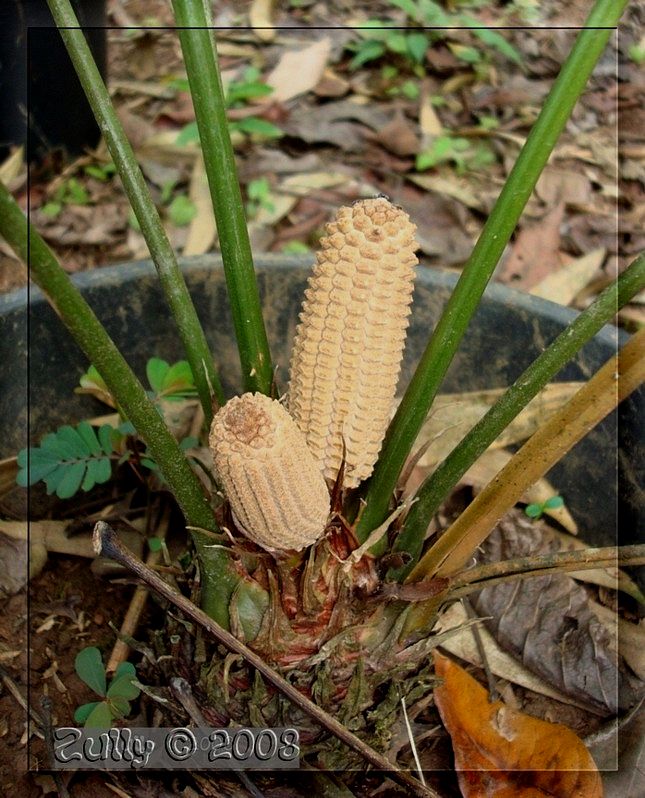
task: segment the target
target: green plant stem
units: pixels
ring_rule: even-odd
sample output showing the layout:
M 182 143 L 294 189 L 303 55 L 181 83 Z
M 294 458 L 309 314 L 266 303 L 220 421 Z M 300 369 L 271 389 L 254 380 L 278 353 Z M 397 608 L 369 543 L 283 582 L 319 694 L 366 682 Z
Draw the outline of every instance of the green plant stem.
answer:
M 611 34 L 611 29 L 617 25 L 627 0 L 596 0 L 591 12 L 555 82 L 506 182 L 437 325 L 386 435 L 383 446 L 365 495 L 366 505 L 357 525 L 357 533 L 360 543 L 386 519 L 390 500 L 405 462 L 408 457 L 441 383 L 495 268 L 561 132 Z
M 645 382 L 645 359 L 642 355 L 645 342 L 645 328 L 631 337 L 619 352 L 605 363 L 564 405 L 536 430 L 532 436 L 484 488 L 423 556 L 409 575 L 406 581 L 414 581 L 442 576 L 451 577 L 466 567 L 477 548 L 490 533 L 495 525 L 513 506 L 527 489 L 546 473 L 579 441 L 633 391 Z
M 418 489 L 415 502 L 410 509 L 403 530 L 395 542 L 394 550 L 408 553 L 412 559 L 405 567 L 389 571 L 388 578 L 402 581 L 418 561 L 429 520 L 439 508 L 442 502 L 463 475 L 521 411 L 579 350 L 589 340 L 612 318 L 615 312 L 645 287 L 645 254 L 641 254 L 610 286 L 604 290 L 594 303 L 581 313 L 521 375 L 469 432 Z
M 234 326 L 239 350 L 245 390 L 270 394 L 273 382 L 273 370 L 262 313 L 242 199 L 226 115 L 226 108 L 219 67 L 202 0 L 173 0 L 173 8 L 179 29 L 179 35 L 193 101 L 217 226 Z
M 161 285 L 173 315 L 192 370 L 208 427 L 213 417 L 213 395 L 220 406 L 225 401 L 223 392 L 205 336 L 173 251 L 156 208 L 151 197 L 135 155 L 116 113 L 107 90 L 69 0 L 46 0 L 69 54 L 123 184 L 127 196 L 137 218 L 159 276 Z
M 81 349 L 98 370 L 112 394 L 147 445 L 178 503 L 189 525 L 213 532 L 218 530 L 213 512 L 199 480 L 141 384 L 92 310 L 83 298 L 37 231 L 28 223 L 24 215 L 5 187 L 0 182 L 0 233 L 21 259 L 29 265 L 31 278 L 36 282 Z M 204 535 L 193 534 L 202 570 L 202 604 L 205 611 L 222 625 L 228 625 L 228 601 L 238 580 L 225 549 L 209 545 L 212 541 Z

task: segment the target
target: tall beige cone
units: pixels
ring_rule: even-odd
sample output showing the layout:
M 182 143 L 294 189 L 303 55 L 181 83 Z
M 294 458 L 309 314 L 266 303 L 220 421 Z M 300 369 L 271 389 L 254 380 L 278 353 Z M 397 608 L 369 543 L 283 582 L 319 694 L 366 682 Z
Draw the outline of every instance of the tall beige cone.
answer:
M 372 473 L 389 420 L 399 373 L 411 304 L 416 257 L 415 226 L 404 211 L 383 198 L 363 200 L 339 210 L 334 221 L 329 224 L 306 293 L 292 355 L 287 406 L 327 479 L 335 481 L 341 463 L 344 441 L 346 449 L 345 487 L 355 487 Z

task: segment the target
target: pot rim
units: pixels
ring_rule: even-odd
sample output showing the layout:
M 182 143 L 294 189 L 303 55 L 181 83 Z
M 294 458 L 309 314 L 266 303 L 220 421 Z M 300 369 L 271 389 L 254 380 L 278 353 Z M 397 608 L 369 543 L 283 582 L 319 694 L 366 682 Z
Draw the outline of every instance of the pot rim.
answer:
M 484 293 L 484 298 L 490 300 L 495 304 L 508 305 L 566 326 L 579 315 L 579 311 L 496 282 L 490 281 Z M 71 275 L 72 281 L 81 292 L 87 289 L 134 282 L 143 277 L 154 276 L 156 272 L 152 259 L 129 261 L 81 272 Z M 315 261 L 314 254 L 286 255 L 279 253 L 261 253 L 253 258 L 256 271 L 274 270 L 311 269 Z M 30 284 L 25 287 L 0 295 L 0 318 L 27 306 L 33 307 L 47 300 L 39 288 Z M 456 272 L 438 267 L 423 267 L 416 272 L 415 285 L 428 288 L 439 287 L 452 291 L 460 276 Z M 223 268 L 221 255 L 213 252 L 202 255 L 178 258 L 183 273 L 207 269 L 219 270 Z M 625 343 L 629 337 L 628 333 L 608 323 L 594 337 L 615 348 Z

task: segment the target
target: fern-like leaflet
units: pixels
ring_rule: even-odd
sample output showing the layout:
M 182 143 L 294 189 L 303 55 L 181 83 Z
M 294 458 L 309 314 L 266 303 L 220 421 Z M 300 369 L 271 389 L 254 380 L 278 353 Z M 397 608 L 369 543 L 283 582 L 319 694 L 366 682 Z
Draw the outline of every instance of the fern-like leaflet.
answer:
M 88 491 L 96 485 L 108 482 L 112 475 L 112 462 L 116 438 L 122 437 L 122 433 L 110 425 L 103 425 L 96 430 L 86 421 L 82 421 L 75 427 L 65 425 L 44 437 L 39 446 L 21 450 L 16 458 L 20 470 L 16 478 L 17 484 L 24 487 L 44 480 L 48 494 L 54 493 L 61 499 L 72 498 L 80 489 Z
M 61 499 L 72 498 L 79 490 L 88 491 L 96 485 L 108 482 L 112 476 L 112 463 L 121 464 L 131 459 L 134 450 L 119 445 L 126 436 L 137 437 L 133 424 L 124 419 L 117 428 L 106 423 L 96 430 L 85 420 L 75 427 L 65 425 L 44 437 L 39 446 L 21 450 L 17 458 L 19 469 L 16 479 L 17 485 L 24 487 L 43 481 L 49 494 L 55 493 Z M 146 370 L 151 389 L 148 394 L 160 411 L 164 402 L 178 402 L 194 398 L 197 394 L 192 373 L 188 361 L 179 361 L 171 365 L 164 360 L 154 357 L 148 361 Z M 82 376 L 75 392 L 91 395 L 118 411 L 117 405 L 102 377 L 93 365 Z M 142 456 L 137 455 L 137 461 L 164 482 L 158 466 L 146 449 Z M 195 438 L 186 438 L 179 444 L 184 451 L 198 444 Z

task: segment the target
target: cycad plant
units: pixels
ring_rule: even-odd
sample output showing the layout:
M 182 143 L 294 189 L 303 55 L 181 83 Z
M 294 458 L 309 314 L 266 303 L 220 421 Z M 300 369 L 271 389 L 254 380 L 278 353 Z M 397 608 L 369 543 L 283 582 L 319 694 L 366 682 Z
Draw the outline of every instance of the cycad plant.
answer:
M 431 632 L 439 608 L 479 586 L 488 574 L 464 570 L 474 551 L 525 491 L 644 379 L 641 332 L 541 429 L 437 541 L 424 542 L 429 522 L 465 472 L 530 401 L 623 304 L 645 287 L 645 257 L 641 256 L 541 354 L 418 489 L 412 500 L 401 501 L 400 478 L 439 388 L 487 284 L 563 128 L 625 6 L 627 0 L 597 0 L 532 129 L 393 417 L 394 396 L 404 345 L 416 263 L 413 225 L 405 212 L 381 196 L 340 209 L 327 228 L 305 296 L 293 351 L 286 401 L 279 396 L 263 322 L 213 38 L 203 0 L 173 0 L 213 202 L 246 393 L 227 400 L 181 273 L 133 154 L 68 0 L 48 0 L 146 240 L 186 351 L 208 429 L 217 491 L 207 492 L 157 408 L 36 230 L 31 227 L 6 189 L 0 188 L 0 233 L 31 267 L 31 274 L 87 356 L 123 415 L 135 428 L 182 510 L 198 557 L 201 607 L 222 640 L 282 671 L 314 703 L 366 737 L 373 748 L 385 747 L 399 706 L 398 682 L 409 678 L 407 691 L 425 691 L 432 674 L 428 654 L 440 639 Z M 214 648 L 201 668 L 200 685 L 221 717 L 258 725 L 279 721 L 285 708 L 242 668 L 237 674 L 237 694 L 231 699 L 230 666 Z M 348 761 L 345 750 L 318 744 L 319 761 L 330 767 Z M 403 602 L 404 589 L 383 591 L 383 583 L 419 582 L 414 605 Z M 587 559 L 595 566 L 615 562 L 616 550 L 594 550 Z M 43 464 L 33 452 L 31 463 L 25 463 L 31 482 L 41 477 Z M 580 558 L 562 556 L 555 566 L 580 570 Z M 621 555 L 626 562 L 642 562 L 642 551 L 631 549 Z M 369 731 L 355 719 L 371 707 Z M 510 565 L 504 578 L 517 578 Z

